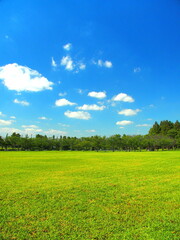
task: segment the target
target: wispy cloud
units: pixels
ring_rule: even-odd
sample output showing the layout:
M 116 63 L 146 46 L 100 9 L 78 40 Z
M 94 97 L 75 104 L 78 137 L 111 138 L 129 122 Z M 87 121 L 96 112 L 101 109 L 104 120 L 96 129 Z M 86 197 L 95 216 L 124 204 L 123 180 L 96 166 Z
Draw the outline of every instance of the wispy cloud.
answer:
M 120 111 L 119 110 L 118 114 L 127 116 L 131 116 L 135 115 L 142 110 L 138 109 L 134 109 L 136 110 L 130 109 L 125 109 Z
M 59 107 L 62 106 L 68 106 L 66 105 L 72 106 L 77 104 L 72 102 L 71 102 L 68 100 L 64 98 L 61 99 L 57 100 L 56 99 L 55 105 Z
M 43 120 L 48 120 L 48 118 L 44 116 L 40 117 L 38 117 L 38 119 Z
M 10 64 L 0 67 L 0 78 L 5 86 L 10 90 L 21 91 L 27 91 L 38 92 L 46 89 L 51 90 L 52 88 L 53 83 L 49 81 L 48 80 L 48 79 L 42 76 L 38 71 L 34 70 L 31 69 L 25 66 L 18 65 L 17 63 L 12 63 L 14 64 Z
M 133 123 L 132 121 L 124 120 L 122 121 L 120 121 L 116 122 L 116 125 L 119 125 L 124 126 L 129 125 Z
M 88 96 L 100 99 L 102 99 L 106 97 L 106 92 L 102 91 L 104 92 L 99 92 L 91 91 L 93 92 L 89 92 L 88 95 Z
M 66 92 L 63 92 L 59 93 L 59 97 L 60 95 L 62 97 L 67 95 L 67 93 Z
M 11 125 L 12 124 L 12 120 L 4 120 L 0 119 L 0 125 L 7 126 L 7 125 Z
M 22 128 L 38 128 L 38 126 L 34 125 L 22 125 Z
M 82 106 L 77 107 L 77 109 L 82 110 L 88 110 L 101 111 L 105 109 L 107 107 L 103 106 L 99 106 L 95 104 L 89 105 L 85 104 Z
M 56 135 L 54 136 L 67 135 L 67 132 L 59 130 L 54 129 L 50 129 L 46 131 L 43 132 L 47 135 L 50 136 Z
M 0 114 L 0 116 L 3 117 L 5 116 L 5 113 L 4 115 L 1 111 Z
M 100 67 L 112 68 L 113 65 L 111 61 L 105 60 L 107 61 L 104 61 L 100 59 L 96 62 L 96 61 L 91 62 L 94 64 Z
M 134 102 L 134 99 L 130 96 L 129 96 L 125 93 L 119 93 L 119 94 L 113 97 L 112 100 L 115 101 L 132 102 Z
M 64 115 L 70 118 L 81 119 L 86 120 L 88 120 L 92 117 L 91 116 L 88 112 L 79 111 L 75 111 L 73 112 L 68 110 L 68 111 L 65 112 Z
M 93 129 L 91 130 L 85 130 L 86 132 L 91 133 L 95 133 L 97 131 Z
M 136 127 L 150 127 L 152 125 L 148 124 L 140 124 L 136 125 Z
M 53 67 L 57 67 L 57 63 L 55 61 L 53 57 L 52 56 L 51 63 L 52 68 Z
M 141 72 L 141 68 L 139 67 L 135 67 L 133 70 L 134 73 L 138 73 Z
M 74 68 L 75 67 L 72 59 L 70 56 L 63 56 L 61 60 L 61 66 L 65 66 L 65 69 L 69 71 L 72 71 Z
M 14 101 L 14 103 L 19 104 L 23 106 L 29 106 L 31 104 L 29 102 L 25 101 L 19 101 L 18 99 L 14 99 L 13 103 Z
M 69 51 L 71 50 L 72 46 L 72 44 L 70 43 L 68 43 L 64 45 L 63 48 L 64 50 Z

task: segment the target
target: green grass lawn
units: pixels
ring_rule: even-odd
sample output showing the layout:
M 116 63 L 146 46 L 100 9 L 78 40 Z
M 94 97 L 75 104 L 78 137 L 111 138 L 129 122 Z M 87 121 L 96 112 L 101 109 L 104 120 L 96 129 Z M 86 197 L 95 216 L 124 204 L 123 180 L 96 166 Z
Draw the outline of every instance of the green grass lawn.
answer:
M 146 239 L 165 240 L 180 239 L 179 225 L 179 178 L 178 180 L 180 152 L 177 151 L 171 152 L 98 152 L 0 152 L 0 182 L 1 186 L 0 199 L 0 239 L 43 239 L 86 239 L 101 239 L 105 240 L 110 239 L 127 239 L 131 240 L 138 239 L 142 240 Z

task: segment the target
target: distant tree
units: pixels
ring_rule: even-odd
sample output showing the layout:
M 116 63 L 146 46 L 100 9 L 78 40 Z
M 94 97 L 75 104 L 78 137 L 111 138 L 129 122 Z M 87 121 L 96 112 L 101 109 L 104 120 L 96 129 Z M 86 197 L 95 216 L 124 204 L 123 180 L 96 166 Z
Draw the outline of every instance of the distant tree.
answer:
M 172 129 L 173 129 L 174 125 L 171 121 L 165 120 L 166 121 L 162 121 L 160 122 L 161 134 L 163 135 L 167 135 L 168 131 Z
M 150 130 L 149 129 L 149 134 L 152 135 L 156 135 L 161 133 L 161 127 L 160 126 L 156 121 Z

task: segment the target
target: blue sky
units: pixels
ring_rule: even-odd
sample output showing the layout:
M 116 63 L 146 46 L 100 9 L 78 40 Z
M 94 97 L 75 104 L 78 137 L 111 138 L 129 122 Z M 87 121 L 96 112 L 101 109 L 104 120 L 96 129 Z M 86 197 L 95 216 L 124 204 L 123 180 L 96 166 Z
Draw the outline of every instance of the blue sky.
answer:
M 35 134 L 79 136 L 125 134 L 146 134 L 155 121 L 168 120 L 175 121 L 180 119 L 180 99 L 179 95 L 180 67 L 180 0 L 156 0 L 147 1 L 143 0 L 109 1 L 94 0 L 90 1 L 82 0 L 57 1 L 39 0 L 26 1 L 18 0 L 0 0 L 1 13 L 0 18 L 0 118 L 0 135 L 10 134 L 15 131 L 23 134 Z

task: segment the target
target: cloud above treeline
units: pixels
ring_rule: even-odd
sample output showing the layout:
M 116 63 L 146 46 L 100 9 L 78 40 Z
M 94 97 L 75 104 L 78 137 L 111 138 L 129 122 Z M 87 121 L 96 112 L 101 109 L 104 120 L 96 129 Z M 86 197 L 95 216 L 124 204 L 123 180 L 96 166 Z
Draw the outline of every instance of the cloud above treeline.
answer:
M 119 94 L 113 97 L 112 100 L 115 101 L 132 102 L 136 101 L 130 96 L 125 93 L 119 93 Z
M 67 111 L 63 114 L 69 118 L 81 119 L 85 120 L 89 120 L 91 117 L 90 113 L 82 111 L 68 111 L 70 110 Z
M 125 109 L 120 111 L 119 110 L 118 114 L 127 116 L 131 116 L 135 115 L 142 110 L 138 109 L 134 109 L 136 110 L 130 109 Z
M 88 110 L 101 111 L 105 109 L 107 107 L 103 106 L 99 106 L 95 104 L 89 105 L 85 104 L 82 106 L 77 107 L 77 109 L 82 110 Z
M 61 99 L 57 100 L 56 99 L 55 105 L 59 107 L 64 106 L 72 106 L 77 104 L 72 102 L 71 102 L 68 100 L 64 98 Z
M 18 65 L 17 63 L 13 63 L 0 67 L 0 80 L 1 78 L 3 84 L 10 90 L 14 90 L 19 92 L 24 91 L 37 92 L 45 90 L 52 90 L 52 87 L 53 83 L 51 82 L 41 74 L 37 71 L 25 66 Z
M 134 122 L 127 120 L 122 120 L 124 121 L 120 121 L 116 122 L 116 125 L 119 125 L 124 126 L 132 124 Z
M 106 92 L 105 91 L 101 92 L 97 92 L 93 91 L 91 92 L 90 93 L 89 91 L 88 96 L 100 99 L 102 99 L 106 97 Z

